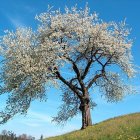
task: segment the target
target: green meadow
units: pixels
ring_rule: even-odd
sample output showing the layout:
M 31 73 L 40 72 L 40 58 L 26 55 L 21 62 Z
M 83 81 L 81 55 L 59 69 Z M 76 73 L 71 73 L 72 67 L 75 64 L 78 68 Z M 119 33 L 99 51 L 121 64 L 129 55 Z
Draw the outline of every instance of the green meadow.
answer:
M 75 131 L 59 136 L 53 137 L 51 137 L 44 140 L 140 140 L 140 113 L 135 113 L 133 114 L 126 115 L 118 117 L 117 117 L 110 119 L 107 120 L 94 125 L 87 128 L 88 129 Z

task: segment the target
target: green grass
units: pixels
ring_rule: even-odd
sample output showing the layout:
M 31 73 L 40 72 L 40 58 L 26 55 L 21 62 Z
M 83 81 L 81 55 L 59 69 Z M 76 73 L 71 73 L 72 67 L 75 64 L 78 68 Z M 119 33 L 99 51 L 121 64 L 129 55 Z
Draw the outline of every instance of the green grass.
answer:
M 87 129 L 83 130 L 74 131 L 70 133 L 69 133 L 59 136 L 47 138 L 46 140 L 140 140 L 140 113 L 133 113 L 135 114 L 131 114 L 114 118 L 107 120 L 89 127 Z

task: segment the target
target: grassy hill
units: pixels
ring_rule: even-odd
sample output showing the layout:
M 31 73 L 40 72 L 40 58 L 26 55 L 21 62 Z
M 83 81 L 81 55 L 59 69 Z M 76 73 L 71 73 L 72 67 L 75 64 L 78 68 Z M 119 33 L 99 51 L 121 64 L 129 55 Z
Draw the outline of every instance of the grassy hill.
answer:
M 131 114 L 114 118 L 110 119 L 94 125 L 84 130 L 72 131 L 74 132 L 69 133 L 59 136 L 47 138 L 46 140 L 140 140 L 140 113 L 133 113 L 135 114 Z

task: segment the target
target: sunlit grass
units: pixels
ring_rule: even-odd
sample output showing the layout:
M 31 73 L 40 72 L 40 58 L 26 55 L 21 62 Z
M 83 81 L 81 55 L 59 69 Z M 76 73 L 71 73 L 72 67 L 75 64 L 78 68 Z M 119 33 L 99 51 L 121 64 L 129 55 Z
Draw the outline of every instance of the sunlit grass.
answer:
M 60 136 L 48 138 L 45 140 L 140 140 L 140 113 L 134 113 L 136 114 L 132 114 L 119 117 L 107 120 L 100 123 L 94 125 L 84 130 L 80 130 L 76 131 Z

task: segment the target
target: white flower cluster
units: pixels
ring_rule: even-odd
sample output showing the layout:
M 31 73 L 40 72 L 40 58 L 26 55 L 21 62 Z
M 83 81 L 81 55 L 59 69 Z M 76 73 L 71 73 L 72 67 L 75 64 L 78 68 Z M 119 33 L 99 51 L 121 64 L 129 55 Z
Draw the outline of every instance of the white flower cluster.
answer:
M 79 98 L 83 96 L 86 88 L 89 89 L 93 84 L 98 83 L 108 101 L 116 101 L 121 100 L 127 87 L 121 83 L 118 75 L 109 73 L 108 74 L 105 68 L 110 65 L 117 64 L 124 72 L 128 77 L 132 77 L 135 73 L 131 53 L 132 41 L 128 37 L 130 30 L 126 27 L 125 22 L 118 23 L 112 22 L 107 23 L 99 19 L 97 13 L 90 14 L 89 8 L 86 6 L 84 10 L 79 10 L 75 7 L 68 9 L 66 6 L 64 14 L 60 10 L 52 11 L 50 10 L 35 17 L 40 21 L 37 31 L 33 32 L 31 28 L 25 28 L 23 29 L 19 28 L 14 32 L 6 31 L 6 35 L 3 36 L 0 41 L 0 54 L 2 58 L 0 73 L 0 79 L 1 83 L 0 90 L 0 94 L 5 93 L 11 93 L 7 101 L 6 111 L 0 113 L 0 119 L 1 117 L 0 123 L 4 123 L 18 113 L 25 114 L 28 109 L 32 100 L 37 99 L 44 100 L 46 96 L 46 83 L 50 86 L 59 84 L 58 81 L 60 80 L 78 95 Z M 61 74 L 61 67 L 67 67 L 69 63 L 72 67 L 71 68 L 75 73 L 75 77 L 71 77 L 71 79 L 66 79 Z M 102 65 L 97 71 L 98 65 L 94 71 L 91 71 L 92 63 Z M 87 76 L 90 72 L 94 72 L 90 76 L 90 78 Z
M 131 50 L 132 42 L 133 41 L 128 39 L 128 34 L 129 36 L 130 31 L 126 26 L 125 21 L 123 22 L 118 23 L 112 22 L 106 23 L 99 19 L 96 13 L 89 15 L 89 8 L 87 7 L 83 10 L 77 10 L 76 7 L 71 8 L 73 9 L 68 9 L 67 7 L 65 13 L 61 13 L 59 9 L 59 11 L 49 11 L 40 15 L 35 17 L 41 22 L 41 25 L 39 26 L 38 31 L 41 36 L 44 40 L 42 46 L 45 50 L 49 47 L 51 48 L 49 49 L 54 49 L 53 54 L 50 56 L 56 59 L 54 60 L 61 60 L 63 59 L 62 63 L 68 60 L 66 60 L 66 56 L 71 58 L 77 54 L 77 52 L 80 53 L 84 53 L 88 45 L 88 50 L 90 50 L 86 52 L 90 52 L 93 47 L 93 45 L 95 50 L 99 50 L 99 52 L 104 54 L 105 57 L 110 57 L 108 56 L 113 55 L 112 61 L 120 66 L 129 77 L 133 76 L 134 72 L 131 55 Z
M 115 64 L 119 65 L 128 76 L 131 77 L 133 76 L 134 72 L 131 54 L 132 41 L 128 39 L 129 31 L 126 27 L 125 22 L 118 23 L 112 22 L 107 23 L 99 19 L 97 13 L 90 14 L 88 6 L 83 10 L 77 10 L 76 6 L 71 9 L 66 8 L 65 13 L 61 13 L 60 10 L 54 11 L 49 10 L 45 13 L 43 13 L 36 17 L 41 23 L 38 27 L 37 32 L 33 32 L 31 28 L 18 29 L 14 32 L 7 31 L 5 36 L 2 39 L 0 45 L 1 54 L 4 60 L 3 67 L 3 72 L 2 77 L 5 82 L 5 89 L 12 91 L 13 89 L 19 90 L 20 87 L 25 87 L 28 85 L 39 93 L 46 82 L 50 83 L 51 80 L 55 85 L 56 79 L 55 72 L 62 66 L 71 59 L 76 62 L 78 57 L 83 55 L 87 58 L 91 57 L 95 52 L 98 57 L 100 54 L 103 59 L 107 59 L 111 57 L 109 64 Z M 32 94 L 31 96 L 37 96 Z

